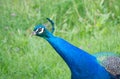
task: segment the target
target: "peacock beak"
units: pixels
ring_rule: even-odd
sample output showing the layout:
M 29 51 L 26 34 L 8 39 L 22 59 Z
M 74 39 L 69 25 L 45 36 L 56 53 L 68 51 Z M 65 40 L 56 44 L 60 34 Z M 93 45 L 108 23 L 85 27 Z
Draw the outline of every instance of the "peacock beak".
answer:
M 36 35 L 36 33 L 37 32 L 33 31 L 30 36 Z

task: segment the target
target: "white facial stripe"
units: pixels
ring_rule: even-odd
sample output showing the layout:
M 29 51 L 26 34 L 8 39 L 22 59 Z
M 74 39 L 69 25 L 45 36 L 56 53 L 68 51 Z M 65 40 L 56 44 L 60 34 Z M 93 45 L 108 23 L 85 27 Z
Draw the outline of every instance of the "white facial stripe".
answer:
M 35 31 L 37 34 L 38 29 Z
M 43 33 L 44 29 L 43 27 L 40 32 L 39 33 L 39 34 Z

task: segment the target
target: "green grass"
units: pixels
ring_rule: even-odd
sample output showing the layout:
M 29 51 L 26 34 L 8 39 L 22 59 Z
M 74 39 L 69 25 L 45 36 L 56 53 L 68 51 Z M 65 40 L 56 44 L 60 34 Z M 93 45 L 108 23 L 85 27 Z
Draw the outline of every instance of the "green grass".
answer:
M 65 63 L 61 58 L 47 42 L 41 38 L 33 36 L 34 37 L 30 37 L 30 33 L 31 33 L 35 25 L 41 23 L 47 23 L 46 18 L 47 17 L 52 18 L 55 22 L 55 29 L 56 27 L 55 35 L 63 38 L 75 45 L 89 52 L 89 53 L 104 52 L 112 52 L 120 54 L 120 1 L 118 0 L 98 0 L 94 1 L 90 0 L 59 0 L 61 1 L 55 0 L 4 0 L 0 0 L 0 79 L 70 79 L 70 71 Z

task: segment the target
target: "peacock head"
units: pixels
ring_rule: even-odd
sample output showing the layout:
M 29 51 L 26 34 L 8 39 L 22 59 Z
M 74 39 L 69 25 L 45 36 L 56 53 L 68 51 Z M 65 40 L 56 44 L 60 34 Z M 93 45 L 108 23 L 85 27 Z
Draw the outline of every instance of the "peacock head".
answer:
M 42 37 L 48 37 L 49 34 L 48 33 L 53 33 L 54 31 L 54 22 L 48 18 L 46 19 L 51 23 L 52 27 L 52 28 L 51 32 L 49 32 L 47 28 L 43 25 L 40 24 L 35 26 L 34 30 L 33 31 L 32 35 L 34 35 Z

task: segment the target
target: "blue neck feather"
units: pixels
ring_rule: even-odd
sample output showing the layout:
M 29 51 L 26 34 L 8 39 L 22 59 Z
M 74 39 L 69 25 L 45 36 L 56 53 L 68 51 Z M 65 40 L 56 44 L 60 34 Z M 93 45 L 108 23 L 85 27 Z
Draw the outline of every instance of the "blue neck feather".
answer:
M 100 65 L 99 64 L 96 59 L 95 57 L 80 49 L 75 46 L 74 46 L 63 39 L 58 37 L 53 36 L 52 33 L 48 32 L 45 33 L 49 33 L 44 35 L 48 35 L 44 37 L 51 45 L 61 57 L 62 57 L 69 67 L 71 71 L 71 78 L 74 79 L 99 79 L 97 78 L 102 79 L 110 79 L 110 76 L 108 72 Z

